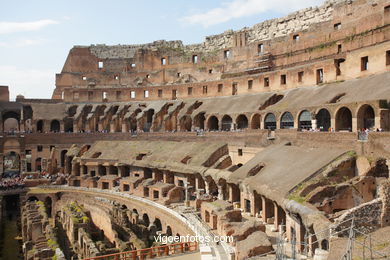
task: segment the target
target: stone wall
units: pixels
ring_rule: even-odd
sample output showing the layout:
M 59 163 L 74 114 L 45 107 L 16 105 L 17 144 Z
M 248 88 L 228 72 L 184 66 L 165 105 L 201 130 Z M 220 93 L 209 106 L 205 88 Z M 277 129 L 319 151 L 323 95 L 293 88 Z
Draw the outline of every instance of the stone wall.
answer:
M 370 233 L 380 228 L 381 224 L 381 215 L 383 203 L 381 198 L 379 198 L 363 204 L 349 210 L 341 216 L 335 221 L 334 230 L 336 231 L 340 231 L 350 227 L 351 223 L 350 219 L 354 218 L 354 229 L 366 234 Z M 347 229 L 346 231 L 342 232 L 342 235 L 348 236 L 349 232 Z
M 228 30 L 221 34 L 207 36 L 204 42 L 199 44 L 183 45 L 182 41 L 169 41 L 161 40 L 146 44 L 126 45 L 120 45 L 108 46 L 104 44 L 92 45 L 89 47 L 92 53 L 101 59 L 112 58 L 133 58 L 138 49 L 155 49 L 165 47 L 176 49 L 180 48 L 187 52 L 211 52 L 233 46 L 233 41 L 235 33 L 245 33 L 246 37 L 247 43 L 251 43 L 286 36 L 294 32 L 302 31 L 308 29 L 311 25 L 332 20 L 333 16 L 334 5 L 338 3 L 347 2 L 347 0 L 329 0 L 319 7 L 310 7 L 292 13 L 284 17 L 269 20 L 256 24 L 250 28 L 246 27 L 237 31 Z

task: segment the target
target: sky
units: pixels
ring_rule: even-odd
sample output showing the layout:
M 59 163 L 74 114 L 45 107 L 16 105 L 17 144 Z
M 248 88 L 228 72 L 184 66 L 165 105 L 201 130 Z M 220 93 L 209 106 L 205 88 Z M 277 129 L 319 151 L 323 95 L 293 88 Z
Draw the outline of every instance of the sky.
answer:
M 50 98 L 55 86 L 55 74 L 60 73 L 70 49 L 75 45 L 105 44 L 109 45 L 124 44 L 141 44 L 163 39 L 168 40 L 182 40 L 184 44 L 201 43 L 206 36 L 222 33 L 230 29 L 237 30 L 270 19 L 280 17 L 297 10 L 308 7 L 322 4 L 324 0 L 192 0 L 76 0 L 0 0 L 0 85 L 9 85 L 11 101 L 15 99 L 16 95 L 21 94 L 28 98 Z

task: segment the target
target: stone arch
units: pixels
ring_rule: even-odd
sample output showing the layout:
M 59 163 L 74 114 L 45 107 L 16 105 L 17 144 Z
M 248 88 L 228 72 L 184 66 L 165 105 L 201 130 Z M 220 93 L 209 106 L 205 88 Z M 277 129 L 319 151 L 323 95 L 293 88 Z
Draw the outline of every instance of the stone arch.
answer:
M 375 127 L 375 112 L 372 106 L 367 104 L 363 104 L 358 110 L 357 115 L 357 128 L 359 129 L 363 129 L 363 128 L 367 129 L 371 129 Z
M 218 131 L 219 129 L 219 121 L 217 117 L 215 116 L 211 116 L 208 118 L 207 125 L 208 130 L 214 131 Z
M 236 118 L 237 129 L 247 129 L 248 127 L 248 120 L 246 116 L 242 114 L 240 115 Z
M 233 121 L 231 117 L 228 115 L 224 115 L 222 118 L 222 125 L 221 127 L 222 131 L 230 131 L 232 128 Z
M 186 115 L 185 114 L 182 118 L 181 116 L 180 123 L 180 130 L 185 131 L 191 131 L 192 125 L 192 120 L 190 116 Z
M 60 122 L 57 120 L 52 120 L 50 124 L 50 131 L 53 132 L 60 132 Z
M 172 236 L 173 232 L 172 233 L 172 228 L 168 225 L 166 229 L 165 235 L 166 234 L 168 236 Z
M 142 220 L 145 226 L 148 227 L 149 227 L 150 223 L 149 217 L 148 214 L 144 213 L 142 217 Z
M 3 130 L 6 132 L 20 131 L 20 114 L 14 111 L 8 111 L 2 115 L 3 123 Z
M 299 129 L 303 129 L 308 130 L 312 128 L 311 114 L 308 110 L 305 110 L 301 111 L 298 117 L 298 127 Z
M 36 124 L 36 131 L 38 132 L 42 132 L 40 133 L 44 132 L 44 121 L 42 120 L 38 120 Z
M 325 250 L 329 250 L 329 241 L 327 239 L 323 239 L 321 242 L 321 249 Z
M 145 132 L 149 132 L 151 128 L 153 120 L 154 113 L 155 113 L 154 109 L 149 109 L 149 110 L 145 112 L 145 119 L 143 129 Z
M 328 110 L 324 108 L 321 108 L 316 114 L 317 128 L 321 130 L 319 131 L 328 131 L 328 130 L 331 126 L 331 116 Z
M 162 224 L 160 219 L 158 218 L 156 218 L 153 223 L 155 226 L 157 231 L 162 231 Z
M 335 123 L 335 130 L 338 131 L 352 131 L 352 114 L 350 109 L 346 107 L 342 107 L 336 112 Z
M 276 128 L 276 118 L 274 114 L 273 113 L 269 113 L 265 116 L 264 121 L 264 128 L 266 129 L 275 130 Z
M 216 196 L 218 195 L 218 188 L 216 183 L 212 177 L 210 176 L 206 176 L 205 180 L 206 186 L 206 193 L 208 192 L 208 194 Z M 208 186 L 208 190 L 207 189 Z
M 261 127 L 261 118 L 260 114 L 256 113 L 252 116 L 251 123 L 251 129 L 260 129 Z
M 197 114 L 194 118 L 193 123 L 194 127 L 199 129 L 204 130 L 205 128 L 205 113 L 204 112 Z
M 294 128 L 294 119 L 293 115 L 289 112 L 287 111 L 282 114 L 280 121 L 280 128 L 283 129 L 289 129 Z

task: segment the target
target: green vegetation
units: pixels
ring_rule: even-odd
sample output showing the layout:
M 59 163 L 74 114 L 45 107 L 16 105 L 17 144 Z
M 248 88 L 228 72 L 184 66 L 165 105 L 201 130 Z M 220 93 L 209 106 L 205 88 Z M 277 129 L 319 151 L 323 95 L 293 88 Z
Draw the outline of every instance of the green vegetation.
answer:
M 288 198 L 288 199 L 293 200 L 299 203 L 299 204 L 303 204 L 306 200 L 307 199 L 303 197 L 298 195 L 299 194 L 290 194 Z
M 347 154 L 348 156 L 353 157 L 357 157 L 357 155 L 356 151 L 350 150 L 352 151 L 348 151 Z

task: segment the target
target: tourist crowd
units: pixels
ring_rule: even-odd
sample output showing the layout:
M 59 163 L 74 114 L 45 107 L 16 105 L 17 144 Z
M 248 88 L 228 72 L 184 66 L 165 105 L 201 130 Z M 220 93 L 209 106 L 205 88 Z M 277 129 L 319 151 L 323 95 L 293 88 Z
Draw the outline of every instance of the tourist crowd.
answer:
M 14 189 L 23 188 L 25 184 L 23 179 L 19 177 L 15 177 L 17 178 L 4 178 L 0 180 L 0 190 L 5 190 Z

